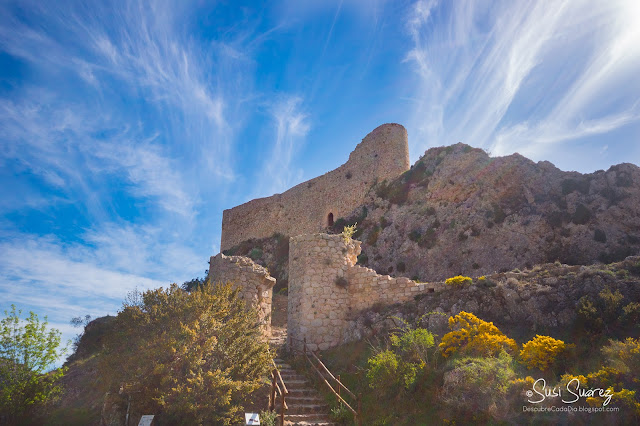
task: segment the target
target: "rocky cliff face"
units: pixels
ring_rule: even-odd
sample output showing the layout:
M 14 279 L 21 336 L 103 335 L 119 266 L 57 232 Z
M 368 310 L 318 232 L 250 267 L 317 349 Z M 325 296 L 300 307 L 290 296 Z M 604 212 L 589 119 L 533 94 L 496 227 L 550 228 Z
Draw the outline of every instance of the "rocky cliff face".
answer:
M 358 217 L 363 252 L 360 262 L 382 273 L 429 281 L 441 280 L 459 274 L 476 276 L 557 261 L 568 264 L 610 263 L 640 253 L 640 168 L 631 164 L 622 164 L 588 174 L 561 171 L 546 161 L 535 163 L 517 154 L 505 157 L 491 158 L 483 151 L 460 143 L 452 146 L 430 149 L 403 175 L 392 181 L 379 182 L 370 189 L 364 206 L 354 210 L 351 217 Z

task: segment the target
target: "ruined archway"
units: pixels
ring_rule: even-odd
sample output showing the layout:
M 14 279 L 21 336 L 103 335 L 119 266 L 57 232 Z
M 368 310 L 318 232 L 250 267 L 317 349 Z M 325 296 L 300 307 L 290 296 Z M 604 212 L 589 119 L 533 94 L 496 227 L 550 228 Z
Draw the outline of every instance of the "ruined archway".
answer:
M 332 212 L 330 212 L 327 217 L 327 225 L 328 227 L 332 227 L 334 224 L 334 216 Z

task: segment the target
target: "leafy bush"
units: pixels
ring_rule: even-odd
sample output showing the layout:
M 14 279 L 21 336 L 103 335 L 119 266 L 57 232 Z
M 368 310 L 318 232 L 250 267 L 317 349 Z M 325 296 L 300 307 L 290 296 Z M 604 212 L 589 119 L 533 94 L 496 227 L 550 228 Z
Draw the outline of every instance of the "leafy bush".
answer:
M 625 320 L 624 314 L 622 308 L 622 304 L 624 297 L 619 290 L 612 292 L 610 288 L 606 287 L 598 293 L 598 299 L 594 301 L 590 296 L 583 296 L 579 301 L 577 309 L 577 316 L 583 323 L 587 329 L 593 332 L 600 332 L 604 329 L 608 329 L 609 326 Z M 613 274 L 612 271 L 606 270 L 606 274 Z
M 260 421 L 260 422 L 262 426 L 277 426 L 278 420 L 278 416 L 276 412 L 274 411 L 263 411 L 259 413 Z
M 453 362 L 453 370 L 445 373 L 442 394 L 442 400 L 454 410 L 466 412 L 475 416 L 482 413 L 487 413 L 489 417 L 502 418 L 507 410 L 507 402 L 508 390 L 512 385 L 515 375 L 512 365 L 512 358 L 504 351 L 494 358 L 464 358 Z
M 640 339 L 628 338 L 624 341 L 620 341 L 610 340 L 609 344 L 602 349 L 602 353 L 609 365 L 623 373 L 628 373 L 637 374 L 640 370 Z
M 528 369 L 537 368 L 543 371 L 547 370 L 548 367 L 553 364 L 557 356 L 566 349 L 566 345 L 562 340 L 558 340 L 548 336 L 535 335 L 536 337 L 523 345 L 523 347 L 520 353 L 520 357 Z
M 507 337 L 491 322 L 487 322 L 480 319 L 471 313 L 462 311 L 454 317 L 449 317 L 449 327 L 452 331 L 444 335 L 439 346 L 443 356 L 447 357 L 459 351 L 472 355 L 483 356 L 494 356 L 498 354 L 503 350 L 513 353 L 517 350 L 517 346 L 514 340 Z
M 353 414 L 344 404 L 340 403 L 340 405 L 332 408 L 330 415 L 332 421 L 338 424 L 344 425 L 348 424 L 353 421 Z
M 464 276 L 454 276 L 456 277 L 452 277 L 445 280 L 445 284 L 448 285 L 456 287 L 461 287 L 465 285 L 468 285 L 472 283 L 472 279 L 470 277 Z
M 635 302 L 631 302 L 623 308 L 623 312 L 622 319 L 623 323 L 630 325 L 636 326 L 636 327 L 640 326 L 640 303 Z
M 263 256 L 263 250 L 260 248 L 254 248 L 250 251 L 249 256 L 252 260 L 257 260 L 262 258 Z
M 403 262 L 401 261 L 396 264 L 396 270 L 401 273 L 405 272 L 406 270 L 406 264 Z
M 5 420 L 10 424 L 14 423 L 21 424 L 29 419 L 36 408 L 54 399 L 61 393 L 62 389 L 58 382 L 65 372 L 65 368 L 59 368 L 46 373 L 47 369 L 63 355 L 66 349 L 58 350 L 62 334 L 56 329 L 47 330 L 47 317 L 42 324 L 37 315 L 31 311 L 28 318 L 20 319 L 21 311 L 16 311 L 15 305 L 11 305 L 11 312 L 5 311 L 6 317 L 1 321 L 0 338 L 0 414 L 0 419 Z
M 486 276 L 482 276 L 477 279 L 476 285 L 482 288 L 489 288 L 497 286 L 496 282 L 490 279 L 486 278 Z
M 368 263 L 368 257 L 366 254 L 362 253 L 361 254 L 357 256 L 357 263 L 363 265 L 367 265 Z
M 401 354 L 403 359 L 408 362 L 427 363 L 428 361 L 428 352 L 434 345 L 434 336 L 427 329 L 421 328 L 416 328 L 414 329 L 407 329 L 400 333 L 395 333 L 390 336 L 392 347 L 400 354 Z
M 390 384 L 395 382 L 398 376 L 399 364 L 398 358 L 394 352 L 390 350 L 385 350 L 368 359 L 367 363 L 368 365 L 367 377 L 370 387 L 375 390 L 380 391 L 386 388 Z
M 111 384 L 111 390 L 117 392 L 121 384 L 140 410 L 157 414 L 165 424 L 230 424 L 242 411 L 242 406 L 248 394 L 259 388 L 270 364 L 268 344 L 263 340 L 256 309 L 247 309 L 244 301 L 230 283 L 213 285 L 207 284 L 188 294 L 174 284 L 165 290 L 161 288 L 144 292 L 141 306 L 125 305 L 116 318 L 114 328 L 119 331 L 110 335 L 98 367 L 106 382 Z

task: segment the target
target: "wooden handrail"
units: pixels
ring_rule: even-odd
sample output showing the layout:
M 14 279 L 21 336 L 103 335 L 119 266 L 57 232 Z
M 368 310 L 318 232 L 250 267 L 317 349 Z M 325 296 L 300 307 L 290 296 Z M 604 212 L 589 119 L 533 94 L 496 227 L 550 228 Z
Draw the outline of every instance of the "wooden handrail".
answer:
M 277 376 L 281 384 L 282 384 L 284 393 L 288 394 L 288 391 L 285 385 L 284 381 L 281 376 L 280 372 L 276 365 L 274 360 L 272 358 L 272 363 L 274 367 L 277 374 Z
M 305 355 L 305 356 L 309 362 L 312 367 L 313 367 L 320 377 L 333 393 L 336 397 L 350 409 L 353 414 L 357 416 L 357 412 L 335 391 L 331 385 L 322 374 L 318 368 L 314 365 L 306 354 Z
M 355 399 L 357 400 L 357 399 L 356 395 L 349 390 L 342 382 L 333 375 L 317 356 L 314 352 L 311 352 L 312 356 L 316 359 L 320 366 L 322 366 L 326 373 L 334 380 L 346 391 Z
M 285 412 L 289 409 L 285 399 L 289 393 L 283 380 L 279 370 L 272 357 L 272 364 L 274 368 L 271 373 L 272 378 L 272 382 L 270 394 L 269 407 L 268 406 L 269 411 L 274 411 L 276 404 L 276 395 L 280 395 L 280 424 L 284 425 Z
M 354 420 L 357 425 L 361 425 L 361 419 L 360 415 L 361 409 L 361 398 L 358 397 L 352 392 L 337 378 L 333 375 L 317 356 L 313 351 L 307 351 L 306 337 L 303 340 L 303 352 L 304 356 L 308 362 L 313 368 L 321 379 L 329 388 L 332 392 L 354 415 Z M 318 368 L 308 356 L 307 352 L 310 352 L 312 356 L 316 359 L 319 365 L 325 370 L 329 377 L 338 383 L 337 392 Z M 339 393 L 340 387 L 346 390 L 350 396 L 354 398 L 357 403 L 357 411 L 350 406 Z

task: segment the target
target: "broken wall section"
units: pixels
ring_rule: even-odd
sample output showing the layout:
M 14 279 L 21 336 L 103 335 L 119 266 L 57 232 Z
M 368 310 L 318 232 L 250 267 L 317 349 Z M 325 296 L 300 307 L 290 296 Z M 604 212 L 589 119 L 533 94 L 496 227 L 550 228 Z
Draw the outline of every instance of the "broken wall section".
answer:
M 361 242 L 355 240 L 345 241 L 341 235 L 309 234 L 290 238 L 288 309 L 288 334 L 294 347 L 301 348 L 305 337 L 310 350 L 324 350 L 351 341 L 351 334 L 346 333 L 359 313 L 376 305 L 388 305 L 405 302 L 419 294 L 439 291 L 444 288 L 444 283 L 417 283 L 405 277 L 394 278 L 387 275 L 379 275 L 373 270 L 356 265 L 357 258 L 361 250 Z
M 271 335 L 271 319 L 272 289 L 276 282 L 275 278 L 271 277 L 265 268 L 255 263 L 251 259 L 241 256 L 226 256 L 221 253 L 210 258 L 210 264 L 209 275 L 211 282 L 215 284 L 220 283 L 232 282 L 239 290 L 239 296 L 245 300 L 248 308 L 255 308 L 258 312 L 258 318 L 262 325 L 264 334 Z

